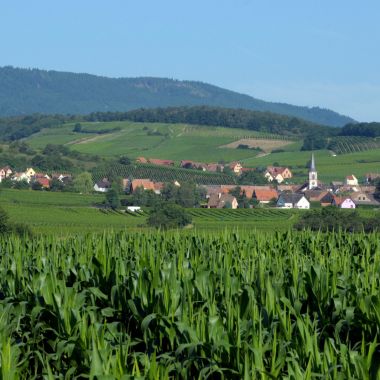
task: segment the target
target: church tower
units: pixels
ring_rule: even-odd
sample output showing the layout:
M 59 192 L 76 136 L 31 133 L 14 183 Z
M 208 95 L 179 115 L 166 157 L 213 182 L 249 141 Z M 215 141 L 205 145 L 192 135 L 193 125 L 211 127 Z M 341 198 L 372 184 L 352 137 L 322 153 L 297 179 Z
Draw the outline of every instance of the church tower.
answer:
M 317 175 L 317 171 L 315 165 L 314 153 L 312 153 L 311 162 L 311 164 L 309 170 L 309 184 L 308 188 L 311 189 L 317 188 L 318 186 Z

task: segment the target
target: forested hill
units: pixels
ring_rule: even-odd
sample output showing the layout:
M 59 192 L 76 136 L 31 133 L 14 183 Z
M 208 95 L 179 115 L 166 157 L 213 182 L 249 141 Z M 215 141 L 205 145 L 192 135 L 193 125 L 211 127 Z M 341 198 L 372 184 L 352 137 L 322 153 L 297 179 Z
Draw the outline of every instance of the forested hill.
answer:
M 207 105 L 212 106 L 234 108 L 240 108 L 257 111 L 271 112 L 305 119 L 319 124 L 333 126 L 342 126 L 355 120 L 327 109 L 302 107 L 281 103 L 275 103 L 267 102 L 245 95 L 200 82 L 186 81 L 158 78 L 108 78 L 85 74 L 80 74 L 32 69 L 20 69 L 7 66 L 0 69 L 0 116 L 22 115 L 34 113 L 53 114 L 87 114 L 92 112 L 125 111 L 141 108 L 146 108 Z

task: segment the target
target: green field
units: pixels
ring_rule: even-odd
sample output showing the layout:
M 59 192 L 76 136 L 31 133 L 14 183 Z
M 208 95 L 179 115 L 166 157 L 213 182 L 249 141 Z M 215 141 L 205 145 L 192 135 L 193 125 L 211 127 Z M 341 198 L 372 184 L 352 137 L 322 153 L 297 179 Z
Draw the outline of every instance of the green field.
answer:
M 118 128 L 122 130 L 103 135 L 80 133 L 73 133 L 73 124 L 62 125 L 58 128 L 44 130 L 32 136 L 26 140 L 31 147 L 40 149 L 49 144 L 67 144 L 71 148 L 81 152 L 99 155 L 105 157 L 124 155 L 134 158 L 141 156 L 152 158 L 172 159 L 177 161 L 184 160 L 193 160 L 205 162 L 230 161 L 255 157 L 258 151 L 241 149 L 219 148 L 221 146 L 243 138 L 283 138 L 279 136 L 239 129 L 175 124 L 119 122 L 109 123 L 83 123 L 83 128 L 88 128 L 92 130 L 100 130 Z M 299 143 L 295 142 L 285 149 L 297 149 Z
M 30 226 L 35 233 L 64 235 L 73 234 L 80 234 L 97 231 L 112 230 L 135 230 L 148 229 L 145 225 L 149 210 L 140 215 L 132 213 L 116 212 L 96 208 L 95 206 L 101 204 L 104 199 L 104 195 L 84 195 L 80 194 L 24 190 L 2 190 L 0 194 L 1 205 L 9 214 L 11 221 L 18 223 L 25 223 Z M 259 230 L 265 231 L 284 230 L 290 229 L 297 219 L 299 214 L 296 210 L 256 209 L 219 210 L 215 209 L 189 209 L 193 222 L 192 228 L 198 230 L 222 230 L 226 229 Z
M 0 379 L 145 379 L 149 380 L 198 379 L 232 380 L 309 379 L 341 380 L 346 379 L 375 380 L 380 378 L 380 294 L 380 239 L 374 234 L 289 232 L 268 234 L 237 231 L 211 233 L 147 232 L 136 233 L 104 233 L 71 238 L 0 236 Z

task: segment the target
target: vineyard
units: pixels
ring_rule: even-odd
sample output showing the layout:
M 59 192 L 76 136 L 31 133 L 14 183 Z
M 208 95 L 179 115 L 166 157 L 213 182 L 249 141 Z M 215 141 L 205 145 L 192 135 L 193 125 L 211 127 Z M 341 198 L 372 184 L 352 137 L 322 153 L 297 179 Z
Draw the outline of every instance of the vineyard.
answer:
M 331 139 L 328 148 L 338 154 L 346 154 L 364 151 L 374 149 L 380 148 L 380 139 L 366 137 L 356 136 L 338 136 Z
M 233 184 L 236 183 L 235 177 L 221 173 L 211 173 L 198 170 L 184 169 L 172 167 L 166 167 L 142 164 L 130 165 L 124 165 L 116 163 L 111 166 L 94 169 L 92 173 L 94 181 L 96 182 L 104 178 L 113 178 L 117 177 L 126 178 L 145 178 L 161 182 L 171 182 L 176 180 L 179 182 L 193 182 L 198 184 L 211 185 Z
M 184 379 L 379 379 L 380 373 L 380 295 L 380 242 L 377 235 L 343 233 L 313 234 L 306 231 L 265 234 L 245 232 L 194 233 L 182 234 L 177 232 L 109 233 L 64 239 L 45 236 L 32 239 L 9 236 L 0 236 L 0 379 L 147 379 L 151 380 Z
M 288 220 L 294 213 L 294 211 L 274 209 L 234 209 L 236 210 L 228 209 L 189 209 L 188 211 L 191 216 L 195 218 L 200 218 L 204 221 L 245 221 L 258 220 L 258 221 L 278 219 L 283 219 Z

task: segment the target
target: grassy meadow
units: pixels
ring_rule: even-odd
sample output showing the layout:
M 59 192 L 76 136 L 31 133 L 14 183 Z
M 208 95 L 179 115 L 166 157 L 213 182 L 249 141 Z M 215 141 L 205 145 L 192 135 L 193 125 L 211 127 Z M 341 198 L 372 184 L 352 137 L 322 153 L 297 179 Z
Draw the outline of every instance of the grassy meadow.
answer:
M 109 123 L 82 123 L 83 129 L 91 129 L 92 131 L 119 128 L 121 130 L 102 135 L 73 132 L 73 124 L 62 125 L 58 128 L 43 130 L 27 139 L 28 144 L 33 148 L 42 148 L 48 144 L 66 144 L 71 148 L 81 152 L 99 155 L 105 157 L 124 155 L 134 158 L 141 156 L 153 158 L 164 158 L 179 161 L 184 159 L 201 161 L 205 162 L 230 161 L 251 158 L 257 155 L 257 150 L 243 149 L 221 148 L 223 146 L 243 138 L 259 138 L 268 137 L 272 139 L 279 136 L 238 129 L 199 126 L 179 124 L 174 124 L 119 122 Z M 296 149 L 299 145 L 295 142 L 288 145 L 283 149 Z

